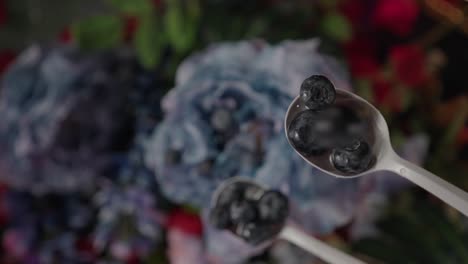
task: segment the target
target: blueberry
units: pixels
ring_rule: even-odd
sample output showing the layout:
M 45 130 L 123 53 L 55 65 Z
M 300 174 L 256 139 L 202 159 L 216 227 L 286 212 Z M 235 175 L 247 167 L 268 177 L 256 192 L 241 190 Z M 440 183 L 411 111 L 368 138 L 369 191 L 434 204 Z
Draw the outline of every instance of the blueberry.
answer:
M 349 173 L 360 173 L 366 171 L 370 167 L 373 157 L 368 143 L 361 139 L 354 140 L 354 141 L 346 147 L 338 148 L 334 149 L 330 157 L 331 162 L 336 169 L 342 172 Z
M 279 191 L 266 191 L 262 196 L 258 202 L 258 208 L 261 219 L 268 222 L 273 223 L 283 223 L 287 217 L 289 212 L 289 208 L 288 201 L 287 197 Z
M 241 224 L 236 230 L 236 234 L 238 235 L 248 243 L 255 246 L 260 244 L 275 237 L 282 230 L 275 227 L 270 226 L 260 223 L 247 223 L 245 224 Z
M 324 152 L 324 148 L 318 144 L 320 138 L 318 136 L 315 132 L 314 124 L 318 117 L 316 112 L 312 110 L 306 110 L 299 113 L 290 124 L 288 128 L 288 137 L 294 148 L 303 154 L 308 155 L 318 155 Z
M 232 223 L 237 225 L 242 223 L 244 224 L 248 223 L 255 222 L 258 216 L 257 210 L 254 202 L 252 201 L 246 200 L 242 200 L 240 201 L 236 201 L 232 202 L 229 209 L 230 209 L 230 219 Z
M 309 109 L 314 110 L 319 110 L 324 108 L 330 105 L 335 101 L 336 93 L 334 85 L 330 81 L 327 77 L 320 75 L 313 75 L 303 81 L 300 90 L 300 99 Z
M 231 183 L 222 190 L 219 195 L 217 202 L 217 206 L 221 206 L 219 207 L 230 205 L 232 202 L 241 200 L 244 197 L 244 193 L 246 188 L 242 183 Z
M 230 228 L 231 224 L 229 207 L 223 206 L 221 207 L 217 207 L 212 209 L 210 213 L 210 221 L 214 227 L 215 227 L 219 229 L 225 229 Z

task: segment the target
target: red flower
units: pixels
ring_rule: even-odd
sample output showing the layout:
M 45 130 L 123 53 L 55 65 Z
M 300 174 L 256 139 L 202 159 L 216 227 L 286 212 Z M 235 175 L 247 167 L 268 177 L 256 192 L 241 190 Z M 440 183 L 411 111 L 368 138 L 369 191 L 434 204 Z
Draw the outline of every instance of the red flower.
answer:
M 6 199 L 7 186 L 4 184 L 0 182 L 0 226 L 4 226 L 7 223 L 9 214 L 6 200 L 5 197 Z
M 162 2 L 161 0 L 152 0 L 153 6 L 156 6 L 154 7 L 159 8 L 161 6 Z
M 7 13 L 5 0 L 0 0 L 0 27 L 6 23 L 7 17 Z
M 376 50 L 375 45 L 372 40 L 365 38 L 359 37 L 352 40 L 345 44 L 344 48 L 347 58 L 349 64 L 351 69 L 351 73 L 355 76 L 360 77 L 370 77 L 376 74 L 379 66 L 376 57 Z
M 423 84 L 427 81 L 428 77 L 425 67 L 426 65 L 425 59 L 425 55 L 423 51 L 420 46 L 414 45 L 402 45 L 393 47 L 391 50 L 390 53 L 390 62 L 393 68 L 397 78 L 402 82 L 408 85 L 413 87 L 417 87 Z
M 383 104 L 388 97 L 390 93 L 391 89 L 391 87 L 390 83 L 386 80 L 381 78 L 377 78 L 373 83 L 374 96 L 376 96 L 374 98 L 377 104 Z
M 93 242 L 91 238 L 89 237 L 81 237 L 76 240 L 75 245 L 76 249 L 80 252 L 81 255 L 86 255 L 86 256 L 91 258 L 95 256 L 96 256 L 97 252 L 93 244 Z
M 464 145 L 468 145 L 468 126 L 464 126 L 459 132 L 457 136 L 457 145 L 464 146 Z
M 0 74 L 2 74 L 16 57 L 15 53 L 11 51 L 0 51 Z
M 409 35 L 413 29 L 415 23 L 419 14 L 419 8 L 418 4 L 416 0 L 380 0 L 377 5 L 374 15 L 373 19 L 376 27 L 382 29 L 387 30 L 392 33 L 399 36 L 404 37 Z
M 350 65 L 352 74 L 358 77 L 370 77 L 374 75 L 377 71 L 378 69 L 378 65 L 376 61 L 371 57 L 350 56 L 352 57 L 349 57 L 350 61 Z
M 167 228 L 170 229 L 175 228 L 180 230 L 188 234 L 200 236 L 202 235 L 203 229 L 202 223 L 200 217 L 196 214 L 190 213 L 179 209 L 175 209 L 168 217 L 167 224 Z
M 462 1 L 458 0 L 442 0 L 454 6 L 460 6 L 460 5 Z
M 127 257 L 126 264 L 137 264 L 141 263 L 140 257 L 134 252 L 132 252 L 128 258 Z
M 63 43 L 70 43 L 72 41 L 73 37 L 72 33 L 70 29 L 71 28 L 65 28 L 61 33 L 60 31 L 59 37 L 59 41 Z
M 374 94 L 374 98 L 377 105 L 381 106 L 393 112 L 401 112 L 401 100 L 392 85 L 389 81 L 383 78 L 379 77 L 374 79 L 372 86 Z
M 133 16 L 127 16 L 123 19 L 125 19 L 124 39 L 125 41 L 129 41 L 132 40 L 138 27 L 139 21 L 137 17 Z
M 340 2 L 339 9 L 344 16 L 354 25 L 352 26 L 358 27 L 360 23 L 360 21 L 364 16 L 366 7 L 362 0 L 346 0 Z

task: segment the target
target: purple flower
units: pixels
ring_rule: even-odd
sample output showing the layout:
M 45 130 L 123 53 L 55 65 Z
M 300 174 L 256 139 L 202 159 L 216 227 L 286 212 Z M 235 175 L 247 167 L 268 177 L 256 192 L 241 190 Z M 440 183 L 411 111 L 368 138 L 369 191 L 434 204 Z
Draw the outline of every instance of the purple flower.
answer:
M 136 146 L 128 155 L 127 162 L 123 164 L 117 178 L 110 181 L 103 181 L 100 189 L 94 197 L 94 204 L 97 209 L 97 222 L 93 230 L 94 245 L 99 251 L 104 252 L 108 251 L 117 259 L 124 260 L 132 256 L 144 257 L 149 255 L 158 246 L 162 239 L 162 224 L 164 217 L 163 213 L 158 209 L 158 192 L 155 180 L 155 176 L 141 164 L 141 155 Z

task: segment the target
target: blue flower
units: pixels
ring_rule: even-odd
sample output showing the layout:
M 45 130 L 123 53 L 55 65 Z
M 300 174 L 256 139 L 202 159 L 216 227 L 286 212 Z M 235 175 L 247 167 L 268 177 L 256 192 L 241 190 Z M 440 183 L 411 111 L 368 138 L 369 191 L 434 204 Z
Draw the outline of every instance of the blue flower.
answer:
M 162 101 L 165 117 L 146 142 L 146 164 L 155 171 L 163 193 L 176 202 L 187 203 L 200 207 L 208 207 L 212 193 L 218 184 L 228 178 L 235 176 L 249 177 L 270 187 L 280 189 L 289 194 L 297 210 L 292 213 L 309 231 L 328 232 L 349 220 L 355 207 L 353 203 L 358 195 L 359 180 L 345 181 L 328 176 L 309 166 L 294 152 L 285 139 L 283 124 L 286 111 L 291 101 L 298 94 L 301 81 L 313 74 L 328 75 L 339 88 L 348 89 L 347 77 L 336 61 L 317 52 L 318 40 L 305 41 L 286 41 L 276 46 L 271 46 L 259 41 L 220 44 L 210 48 L 206 52 L 194 55 L 182 63 L 177 73 L 176 85 Z M 310 213 L 317 217 L 309 218 Z
M 135 131 L 141 134 L 153 127 L 159 118 L 159 95 L 155 79 L 138 67 L 134 58 L 128 52 L 120 51 L 89 56 L 81 54 L 76 50 L 68 47 L 48 48 L 33 46 L 25 51 L 6 73 L 3 80 L 0 98 L 0 111 L 2 118 L 0 125 L 0 167 L 4 173 L 0 177 L 12 185 L 37 193 L 60 192 L 80 190 L 89 190 L 95 187 L 97 180 L 118 162 L 117 157 L 126 151 L 133 142 Z

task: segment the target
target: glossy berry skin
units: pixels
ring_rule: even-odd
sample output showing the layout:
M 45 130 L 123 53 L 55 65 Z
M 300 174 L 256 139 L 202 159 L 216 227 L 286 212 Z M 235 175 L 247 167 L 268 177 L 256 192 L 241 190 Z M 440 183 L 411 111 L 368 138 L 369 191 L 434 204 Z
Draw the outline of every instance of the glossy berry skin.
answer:
M 261 220 L 277 224 L 283 224 L 288 215 L 289 207 L 287 196 L 278 191 L 266 191 L 262 196 L 258 202 L 258 208 Z
M 309 109 L 314 110 L 319 110 L 324 108 L 334 103 L 336 95 L 335 87 L 327 77 L 320 75 L 313 75 L 303 81 L 300 90 L 300 99 Z
M 242 200 L 240 201 L 235 201 L 231 203 L 229 210 L 230 215 L 230 219 L 233 224 L 237 224 L 246 223 L 256 222 L 256 221 L 258 217 L 258 212 L 254 201 L 246 200 Z
M 228 207 L 217 207 L 213 209 L 212 209 L 210 213 L 210 221 L 213 225 L 215 227 L 219 229 L 226 229 L 230 228 L 232 224 L 231 221 Z
M 306 110 L 299 113 L 290 124 L 288 128 L 288 137 L 294 148 L 303 154 L 309 156 L 314 155 L 318 155 L 324 152 L 325 149 L 319 144 L 319 139 L 318 135 L 314 132 L 314 125 L 317 120 L 318 116 L 316 112 L 312 110 Z
M 350 144 L 342 148 L 338 148 L 334 149 L 330 157 L 331 162 L 336 169 L 342 172 L 347 173 L 361 173 L 369 169 L 371 165 L 373 158 L 369 144 L 360 138 L 359 140 L 355 140 Z
M 243 199 L 246 187 L 241 184 L 232 184 L 223 189 L 223 190 L 220 194 L 217 203 L 220 207 L 224 207 L 228 206 L 235 201 L 239 201 Z
M 254 184 L 246 182 L 235 182 L 225 186 L 220 192 L 214 206 L 210 212 L 210 221 L 214 227 L 230 231 L 248 243 L 253 245 L 257 245 L 276 237 L 278 233 L 282 230 L 289 214 L 289 202 L 287 197 L 278 191 L 269 190 L 265 190 Z

